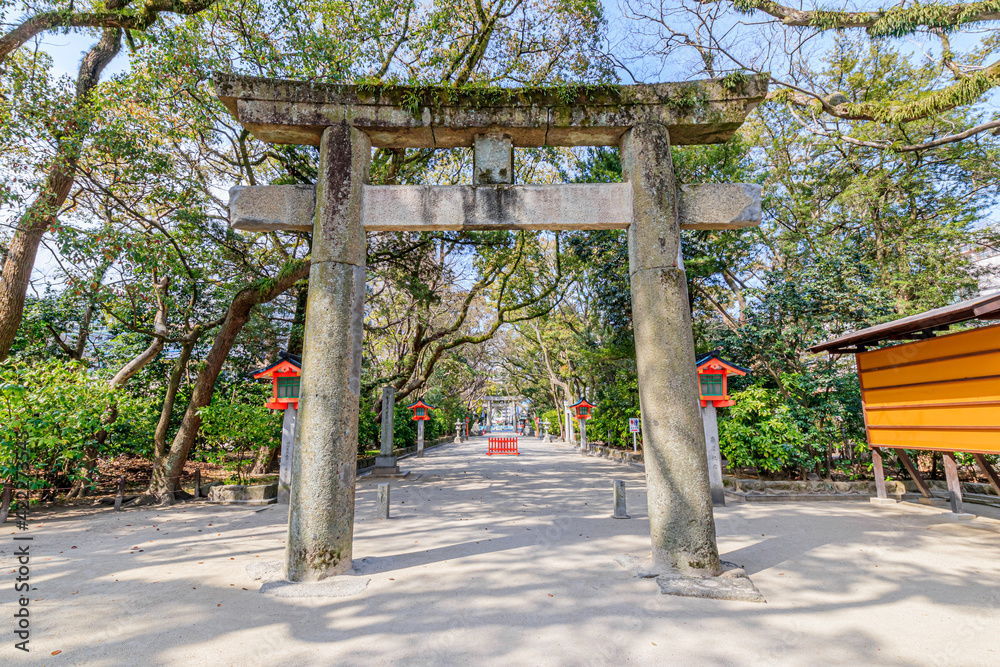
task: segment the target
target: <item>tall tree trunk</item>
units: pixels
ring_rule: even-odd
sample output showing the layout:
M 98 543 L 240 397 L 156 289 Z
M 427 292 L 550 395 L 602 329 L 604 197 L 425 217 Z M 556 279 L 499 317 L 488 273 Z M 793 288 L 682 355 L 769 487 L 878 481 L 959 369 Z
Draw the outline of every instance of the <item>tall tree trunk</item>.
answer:
M 539 345 L 548 376 L 551 394 L 555 411 L 559 415 L 558 424 L 560 437 L 565 437 L 564 430 L 564 416 L 559 404 L 558 393 L 558 388 L 562 389 L 566 396 L 567 400 L 570 400 L 570 390 L 569 385 L 558 377 L 553 369 L 548 351 L 544 344 L 538 326 L 534 321 L 530 323 L 535 332 L 537 341 Z
M 270 447 L 265 445 L 258 448 L 253 465 L 249 473 L 255 475 L 260 475 L 272 472 L 278 457 L 279 447 Z
M 122 33 L 119 28 L 104 29 L 99 41 L 82 60 L 77 78 L 75 103 L 70 124 L 64 128 L 44 187 L 18 221 L 0 276 L 0 361 L 7 358 L 22 318 L 27 289 L 42 237 L 55 221 L 59 211 L 65 202 L 75 179 L 75 172 L 85 138 L 90 130 L 91 97 L 104 69 L 120 50 Z
M 154 434 L 154 466 L 156 461 L 161 461 L 165 458 L 167 451 L 166 438 L 172 416 L 177 393 L 194 346 L 202 332 L 200 325 L 196 327 L 184 342 L 180 354 L 174 363 L 161 410 L 161 415 Z
M 197 378 L 192 395 L 179 428 L 168 450 L 162 459 L 154 460 L 153 472 L 147 494 L 164 503 L 172 503 L 186 461 L 202 422 L 200 410 L 210 403 L 216 381 L 238 335 L 248 321 L 254 306 L 273 300 L 309 273 L 310 263 L 305 261 L 297 264 L 290 270 L 282 272 L 281 276 L 266 290 L 256 286 L 243 289 L 233 299 Z

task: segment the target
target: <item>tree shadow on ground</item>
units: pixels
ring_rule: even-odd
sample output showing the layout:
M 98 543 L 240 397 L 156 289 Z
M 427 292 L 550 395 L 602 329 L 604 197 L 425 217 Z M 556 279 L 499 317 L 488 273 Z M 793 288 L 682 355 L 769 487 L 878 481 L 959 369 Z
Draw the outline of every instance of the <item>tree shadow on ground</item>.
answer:
M 941 517 L 844 503 L 720 507 L 717 519 L 723 558 L 744 565 L 768 600 L 767 605 L 661 596 L 654 581 L 637 579 L 612 561 L 617 554 L 649 552 L 642 470 L 570 453 L 568 449 L 525 443 L 521 457 L 483 462 L 478 442 L 436 449 L 406 465 L 420 469 L 420 478 L 393 483 L 393 520 L 375 520 L 375 484 L 359 483 L 356 508 L 355 561 L 367 561 L 368 590 L 354 598 L 296 599 L 264 597 L 244 571 L 248 562 L 281 558 L 285 533 L 284 509 L 183 504 L 168 508 L 38 514 L 43 525 L 33 530 L 39 602 L 32 609 L 39 649 L 63 651 L 69 660 L 90 665 L 168 664 L 195 659 L 208 664 L 260 664 L 278 659 L 314 664 L 392 662 L 427 664 L 523 662 L 566 664 L 607 664 L 627 661 L 735 664 L 846 662 L 903 665 L 962 662 L 968 651 L 1000 648 L 989 631 L 1000 603 L 1000 575 L 992 562 L 1000 537 L 992 523 L 983 528 L 951 524 Z M 611 479 L 626 479 L 631 521 L 611 521 Z

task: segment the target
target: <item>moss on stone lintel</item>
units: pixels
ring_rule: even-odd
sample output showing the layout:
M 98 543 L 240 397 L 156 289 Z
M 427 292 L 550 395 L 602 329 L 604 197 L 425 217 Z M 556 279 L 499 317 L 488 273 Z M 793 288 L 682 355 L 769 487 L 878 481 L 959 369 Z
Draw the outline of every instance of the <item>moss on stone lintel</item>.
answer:
M 457 87 L 418 84 L 406 85 L 365 79 L 353 85 L 262 78 L 216 73 L 215 80 L 216 93 L 225 101 L 229 99 L 277 99 L 289 101 L 389 106 L 400 107 L 417 114 L 422 108 L 437 109 L 448 107 L 479 108 L 667 105 L 676 108 L 695 104 L 698 100 L 713 101 L 744 98 L 763 99 L 769 77 L 746 75 L 740 78 L 740 87 L 734 87 L 732 78 L 698 80 L 694 81 L 628 85 L 574 83 L 546 86 L 513 87 L 478 85 L 473 84 Z

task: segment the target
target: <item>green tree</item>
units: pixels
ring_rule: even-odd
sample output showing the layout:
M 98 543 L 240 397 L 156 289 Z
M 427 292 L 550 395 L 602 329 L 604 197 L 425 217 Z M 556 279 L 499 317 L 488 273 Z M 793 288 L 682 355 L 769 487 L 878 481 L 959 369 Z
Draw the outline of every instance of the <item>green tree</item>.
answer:
M 32 314 L 30 329 L 19 340 L 18 355 L 37 356 L 56 339 L 42 332 L 72 332 L 73 310 L 93 302 L 94 316 L 123 342 L 91 362 L 112 366 L 129 363 L 125 352 L 153 351 L 131 392 L 162 404 L 153 437 L 154 476 L 147 497 L 169 501 L 215 393 L 246 381 L 245 373 L 301 338 L 309 261 L 308 233 L 239 234 L 226 228 L 228 214 L 218 193 L 235 184 L 312 183 L 316 177 L 316 150 L 311 147 L 278 147 L 260 143 L 236 124 L 210 88 L 213 72 L 227 71 L 325 81 L 389 81 L 474 86 L 599 78 L 603 70 L 592 59 L 604 24 L 599 4 L 505 1 L 489 4 L 442 1 L 419 7 L 414 3 L 219 2 L 181 21 L 151 22 L 130 44 L 128 69 L 93 89 L 91 121 L 75 164 L 72 197 L 48 235 L 64 262 L 64 278 L 78 302 L 57 317 Z M 488 339 L 507 322 L 531 317 L 549 307 L 559 271 L 533 235 L 503 234 L 372 235 L 369 239 L 368 269 L 372 285 L 364 383 L 369 394 L 390 381 L 402 396 L 427 391 L 433 377 L 447 387 L 460 387 L 448 374 L 436 375 L 436 364 Z M 468 151 L 381 151 L 374 155 L 373 179 L 390 184 L 441 180 L 438 164 L 467 164 Z M 162 348 L 175 352 L 169 361 L 157 360 Z M 36 63 L 26 82 L 46 69 Z M 478 244 L 485 250 L 478 258 L 470 250 Z M 13 125 L 30 135 L 25 120 Z
M 899 153 L 917 153 L 968 140 L 979 141 L 1000 129 L 1000 117 L 987 104 L 1000 85 L 1000 5 L 994 0 L 955 3 L 927 2 L 852 11 L 846 3 L 809 9 L 783 5 L 772 0 L 627 0 L 626 13 L 639 24 L 632 59 L 656 57 L 673 66 L 713 76 L 729 73 L 734 84 L 750 73 L 768 74 L 774 86 L 768 98 L 796 110 L 797 120 L 804 130 L 846 144 Z M 825 77 L 813 57 L 831 42 L 852 44 L 858 55 L 871 49 L 898 54 L 902 68 L 864 81 Z

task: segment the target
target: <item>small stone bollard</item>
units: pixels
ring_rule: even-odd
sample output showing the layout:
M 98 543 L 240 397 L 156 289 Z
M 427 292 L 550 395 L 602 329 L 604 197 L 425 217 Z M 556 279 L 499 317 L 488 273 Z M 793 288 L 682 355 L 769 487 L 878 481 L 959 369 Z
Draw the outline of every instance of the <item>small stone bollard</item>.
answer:
M 122 506 L 125 484 L 125 477 L 121 476 L 119 479 L 117 490 L 114 502 L 114 511 L 120 511 Z
M 630 519 L 630 517 L 626 512 L 626 506 L 625 485 L 623 480 L 613 480 L 613 487 L 614 512 L 611 518 L 618 519 Z
M 194 498 L 196 499 L 200 498 L 201 480 L 201 471 L 199 467 L 195 471 L 195 479 L 194 486 L 195 484 L 194 493 Z
M 389 519 L 390 489 L 390 483 L 380 483 L 377 488 L 377 497 L 378 519 Z

